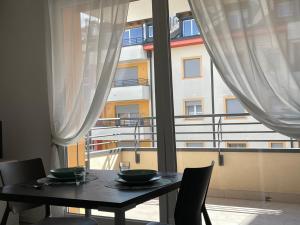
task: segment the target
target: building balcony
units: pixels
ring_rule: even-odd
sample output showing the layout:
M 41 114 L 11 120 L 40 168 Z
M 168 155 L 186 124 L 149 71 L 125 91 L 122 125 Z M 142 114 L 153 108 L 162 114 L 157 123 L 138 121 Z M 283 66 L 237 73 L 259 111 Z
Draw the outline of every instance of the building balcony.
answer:
M 150 96 L 150 90 L 148 84 L 148 80 L 146 79 L 130 79 L 128 80 L 115 80 L 113 83 L 111 91 L 109 97 L 108 96 L 108 101 L 120 101 L 145 100 L 149 100 Z
M 118 80 L 114 80 L 112 86 L 113 88 L 117 87 L 121 87 L 138 86 L 148 86 L 149 84 L 149 83 L 148 79 L 138 78 L 139 79 L 134 79 Z
M 300 176 L 298 172 L 300 168 L 300 151 L 298 141 L 277 133 L 265 127 L 245 112 L 244 114 L 204 114 L 192 116 L 183 115 L 175 117 L 177 151 L 177 170 L 182 173 L 186 167 L 200 167 L 208 165 L 212 160 L 216 161 L 208 192 L 207 209 L 213 224 L 248 225 L 281 225 L 285 224 L 296 225 L 300 224 L 300 218 L 298 214 L 300 199 Z M 149 168 L 157 170 L 157 164 L 156 131 L 155 118 L 136 115 L 136 118 L 103 118 L 98 120 L 97 124 L 91 131 L 86 140 L 89 140 L 85 150 L 92 169 L 98 169 L 119 170 L 119 162 L 130 162 L 130 168 L 135 169 Z M 134 210 L 127 212 L 131 219 L 159 221 L 159 204 L 158 199 L 154 199 L 138 206 Z M 227 148 L 225 142 L 238 142 L 245 141 L 250 144 L 245 147 Z M 235 117 L 249 117 L 244 121 L 223 121 L 218 119 L 226 116 Z M 205 142 L 204 147 L 187 147 L 181 144 L 187 142 L 197 142 Z M 282 148 L 272 148 L 269 142 L 283 143 Z M 130 142 L 133 146 L 120 147 L 119 142 Z M 100 148 L 103 150 L 97 150 L 98 145 L 113 146 L 109 144 L 114 143 L 113 148 Z M 93 211 L 93 215 L 112 216 L 108 214 L 101 214 L 97 211 Z M 202 120 L 184 120 L 189 118 L 202 117 Z M 223 155 L 223 164 L 220 163 L 220 155 Z M 213 123 L 212 117 L 220 122 Z M 92 140 L 104 140 L 96 143 Z M 147 143 L 148 147 L 141 143 Z
M 141 42 L 140 44 L 128 45 L 123 45 L 123 48 L 122 48 L 119 61 L 121 62 L 124 61 L 141 60 L 146 60 L 147 58 L 147 54 L 144 50 L 143 45 L 145 43 Z

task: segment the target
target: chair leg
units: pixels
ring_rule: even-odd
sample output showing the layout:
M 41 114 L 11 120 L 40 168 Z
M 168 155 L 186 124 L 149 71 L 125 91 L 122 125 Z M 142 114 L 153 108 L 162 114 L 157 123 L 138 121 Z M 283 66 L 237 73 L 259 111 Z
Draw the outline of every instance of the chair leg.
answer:
M 50 209 L 50 205 L 45 205 L 45 216 L 46 218 L 50 217 L 51 213 Z
M 203 204 L 202 211 L 204 218 L 205 224 L 208 225 L 212 225 L 211 221 L 208 214 L 205 204 Z
M 10 209 L 9 208 L 7 203 L 1 222 L 1 225 L 6 225 L 7 224 L 8 216 L 9 218 Z

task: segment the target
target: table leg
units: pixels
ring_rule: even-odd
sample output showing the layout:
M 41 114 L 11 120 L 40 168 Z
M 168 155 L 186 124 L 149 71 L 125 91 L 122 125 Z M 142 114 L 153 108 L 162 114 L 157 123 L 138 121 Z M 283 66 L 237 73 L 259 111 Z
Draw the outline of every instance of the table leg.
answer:
M 90 217 L 91 215 L 91 209 L 85 209 L 85 217 Z
M 118 225 L 125 225 L 125 211 L 123 210 L 118 210 L 120 211 L 116 211 L 115 214 L 115 223 L 113 224 Z

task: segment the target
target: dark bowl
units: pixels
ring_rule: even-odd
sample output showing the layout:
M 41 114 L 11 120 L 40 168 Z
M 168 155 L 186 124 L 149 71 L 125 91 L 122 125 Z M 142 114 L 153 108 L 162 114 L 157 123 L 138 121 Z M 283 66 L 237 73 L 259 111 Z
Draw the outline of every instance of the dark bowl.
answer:
M 68 168 L 61 168 L 50 170 L 50 172 L 54 177 L 61 178 L 75 178 L 74 172 L 76 171 L 80 172 L 84 170 L 84 168 L 82 167 L 70 167 Z
M 122 171 L 118 173 L 118 176 L 124 180 L 130 182 L 139 182 L 148 181 L 157 175 L 157 171 L 153 170 L 143 169 L 134 169 L 132 170 L 128 170 Z

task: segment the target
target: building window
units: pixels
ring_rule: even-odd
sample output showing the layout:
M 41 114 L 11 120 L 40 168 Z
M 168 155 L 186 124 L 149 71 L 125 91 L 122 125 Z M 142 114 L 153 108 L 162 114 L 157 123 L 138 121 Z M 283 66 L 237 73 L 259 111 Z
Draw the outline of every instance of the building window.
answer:
M 153 38 L 153 25 L 149 25 L 148 28 L 148 38 Z
M 231 98 L 225 98 L 225 108 L 226 114 L 239 114 L 244 113 L 246 112 L 244 108 L 241 104 L 239 100 L 238 99 L 234 97 L 229 97 Z M 234 116 L 228 116 L 225 118 L 242 118 L 239 116 L 240 117 Z
M 285 144 L 282 142 L 271 142 L 270 144 L 270 148 L 285 148 Z
M 184 78 L 194 78 L 201 77 L 201 58 L 193 58 L 189 59 L 185 59 L 183 60 L 184 74 Z
M 186 147 L 191 148 L 203 148 L 204 147 L 204 143 L 202 142 L 186 142 Z
M 200 32 L 195 20 L 193 19 L 185 19 L 187 20 L 183 20 L 182 25 L 183 23 L 182 27 L 183 27 L 182 31 L 182 35 L 183 37 L 187 37 L 197 35 L 201 34 L 200 33 Z
M 291 65 L 292 72 L 297 72 L 297 74 L 299 73 L 300 69 L 300 64 L 298 58 L 299 60 L 300 54 L 300 45 L 299 36 L 298 34 L 296 38 L 298 39 L 297 41 L 290 41 L 289 43 L 290 47 L 289 49 Z
M 139 105 L 137 104 L 130 104 L 128 105 L 117 105 L 115 108 L 116 118 L 121 118 L 119 126 L 135 126 L 139 120 L 137 119 L 140 117 L 139 110 Z
M 133 67 L 118 68 L 116 72 L 114 81 L 113 86 L 114 87 L 115 87 L 134 86 L 139 85 L 138 74 L 138 67 L 136 66 L 131 66 Z
M 190 101 L 186 101 L 184 102 L 185 106 L 185 115 L 193 116 L 195 115 L 199 115 L 203 113 L 203 108 L 202 101 L 200 100 L 194 100 Z
M 127 46 L 131 45 L 142 44 L 143 42 L 143 27 L 136 27 L 134 28 L 126 29 L 123 34 L 123 46 Z
M 136 147 L 140 147 L 140 143 L 136 143 L 135 141 L 122 141 L 124 140 L 118 142 L 118 146 L 119 148 L 123 148 L 126 147 L 124 148 Z
M 278 17 L 288 17 L 293 15 L 293 7 L 294 7 L 291 1 L 283 1 L 285 2 L 281 2 L 277 3 L 276 10 L 277 8 L 277 13 Z
M 247 146 L 248 145 L 244 142 L 227 142 L 226 145 L 227 148 L 246 148 Z
M 116 108 L 116 117 L 119 118 L 135 118 L 139 117 L 139 105 L 137 104 L 132 104 L 130 105 L 117 105 Z
M 228 22 L 230 29 L 240 29 L 242 26 L 242 21 L 241 14 L 239 10 L 233 10 L 229 12 L 227 16 L 228 16 Z

